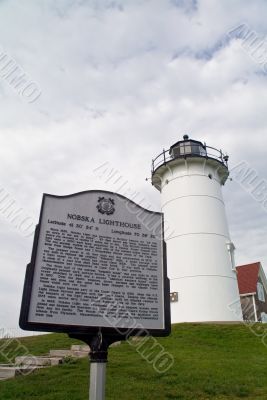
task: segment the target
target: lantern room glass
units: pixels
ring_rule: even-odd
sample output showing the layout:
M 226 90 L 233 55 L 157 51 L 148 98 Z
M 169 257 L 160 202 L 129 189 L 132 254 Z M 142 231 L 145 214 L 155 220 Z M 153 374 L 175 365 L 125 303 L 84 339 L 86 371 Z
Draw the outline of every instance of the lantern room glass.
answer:
M 189 155 L 206 156 L 207 152 L 204 145 L 200 142 L 190 141 L 184 141 L 177 143 L 177 145 L 172 148 L 171 151 L 171 156 L 174 158 L 181 157 Z

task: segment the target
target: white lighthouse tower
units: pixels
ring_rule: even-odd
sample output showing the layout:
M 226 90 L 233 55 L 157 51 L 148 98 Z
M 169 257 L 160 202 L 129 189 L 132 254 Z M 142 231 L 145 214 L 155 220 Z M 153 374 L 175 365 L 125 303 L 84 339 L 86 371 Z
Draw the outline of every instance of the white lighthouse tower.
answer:
M 163 151 L 152 163 L 152 183 L 161 193 L 161 204 L 165 222 L 165 238 L 167 245 L 167 266 L 171 292 L 171 315 L 172 323 L 183 322 L 201 322 L 236 321 L 240 319 L 242 314 L 240 310 L 239 295 L 234 262 L 234 246 L 230 239 L 221 187 L 227 180 L 229 173 L 227 163 L 228 157 L 219 150 L 210 147 L 185 135 L 182 140 L 172 145 L 168 151 Z

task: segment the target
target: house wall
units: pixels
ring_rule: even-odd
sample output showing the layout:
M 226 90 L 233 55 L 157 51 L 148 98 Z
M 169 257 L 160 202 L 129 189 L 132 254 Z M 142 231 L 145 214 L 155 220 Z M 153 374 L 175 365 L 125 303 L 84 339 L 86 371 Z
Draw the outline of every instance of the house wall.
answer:
M 261 314 L 264 313 L 267 315 L 267 295 L 266 291 L 264 287 L 264 285 L 260 276 L 259 275 L 258 282 L 259 282 L 263 285 L 265 298 L 265 302 L 260 301 L 258 297 L 258 293 L 256 293 L 255 297 L 256 305 L 258 320 L 258 321 L 262 321 Z M 264 322 L 266 322 L 265 320 Z
M 240 298 L 242 311 L 244 321 L 255 321 L 255 316 L 253 300 L 253 295 L 249 295 L 251 296 L 243 296 Z

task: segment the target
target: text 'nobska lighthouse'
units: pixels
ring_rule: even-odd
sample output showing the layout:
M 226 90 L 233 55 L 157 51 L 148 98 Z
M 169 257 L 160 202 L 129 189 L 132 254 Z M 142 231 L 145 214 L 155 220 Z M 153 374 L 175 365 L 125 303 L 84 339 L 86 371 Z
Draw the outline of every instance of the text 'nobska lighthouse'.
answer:
M 153 160 L 152 165 L 152 183 L 161 193 L 161 205 L 165 223 L 168 227 L 168 234 L 166 238 L 167 248 L 167 262 L 168 276 L 170 280 L 171 302 L 171 317 L 172 323 L 183 322 L 200 322 L 237 321 L 241 316 L 238 287 L 235 268 L 234 253 L 235 248 L 230 238 L 221 187 L 225 184 L 229 175 L 228 166 L 228 156 L 224 155 L 222 151 L 208 146 L 185 135 L 182 140 L 176 143 Z

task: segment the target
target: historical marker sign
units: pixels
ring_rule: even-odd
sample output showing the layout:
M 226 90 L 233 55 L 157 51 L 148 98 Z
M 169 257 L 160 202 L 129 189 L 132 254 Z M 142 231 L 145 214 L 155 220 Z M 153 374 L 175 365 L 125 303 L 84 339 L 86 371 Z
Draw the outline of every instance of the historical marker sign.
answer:
M 27 266 L 20 320 L 20 327 L 27 330 L 56 331 L 82 333 L 91 333 L 100 328 L 107 333 L 116 331 L 122 334 L 132 330 L 131 335 L 143 329 L 154 335 L 167 335 L 170 330 L 170 316 L 169 283 L 166 273 L 166 257 L 163 236 L 163 214 L 146 210 L 125 197 L 115 193 L 103 191 L 89 191 L 66 196 L 44 195 L 39 223 L 36 230 L 31 263 Z

